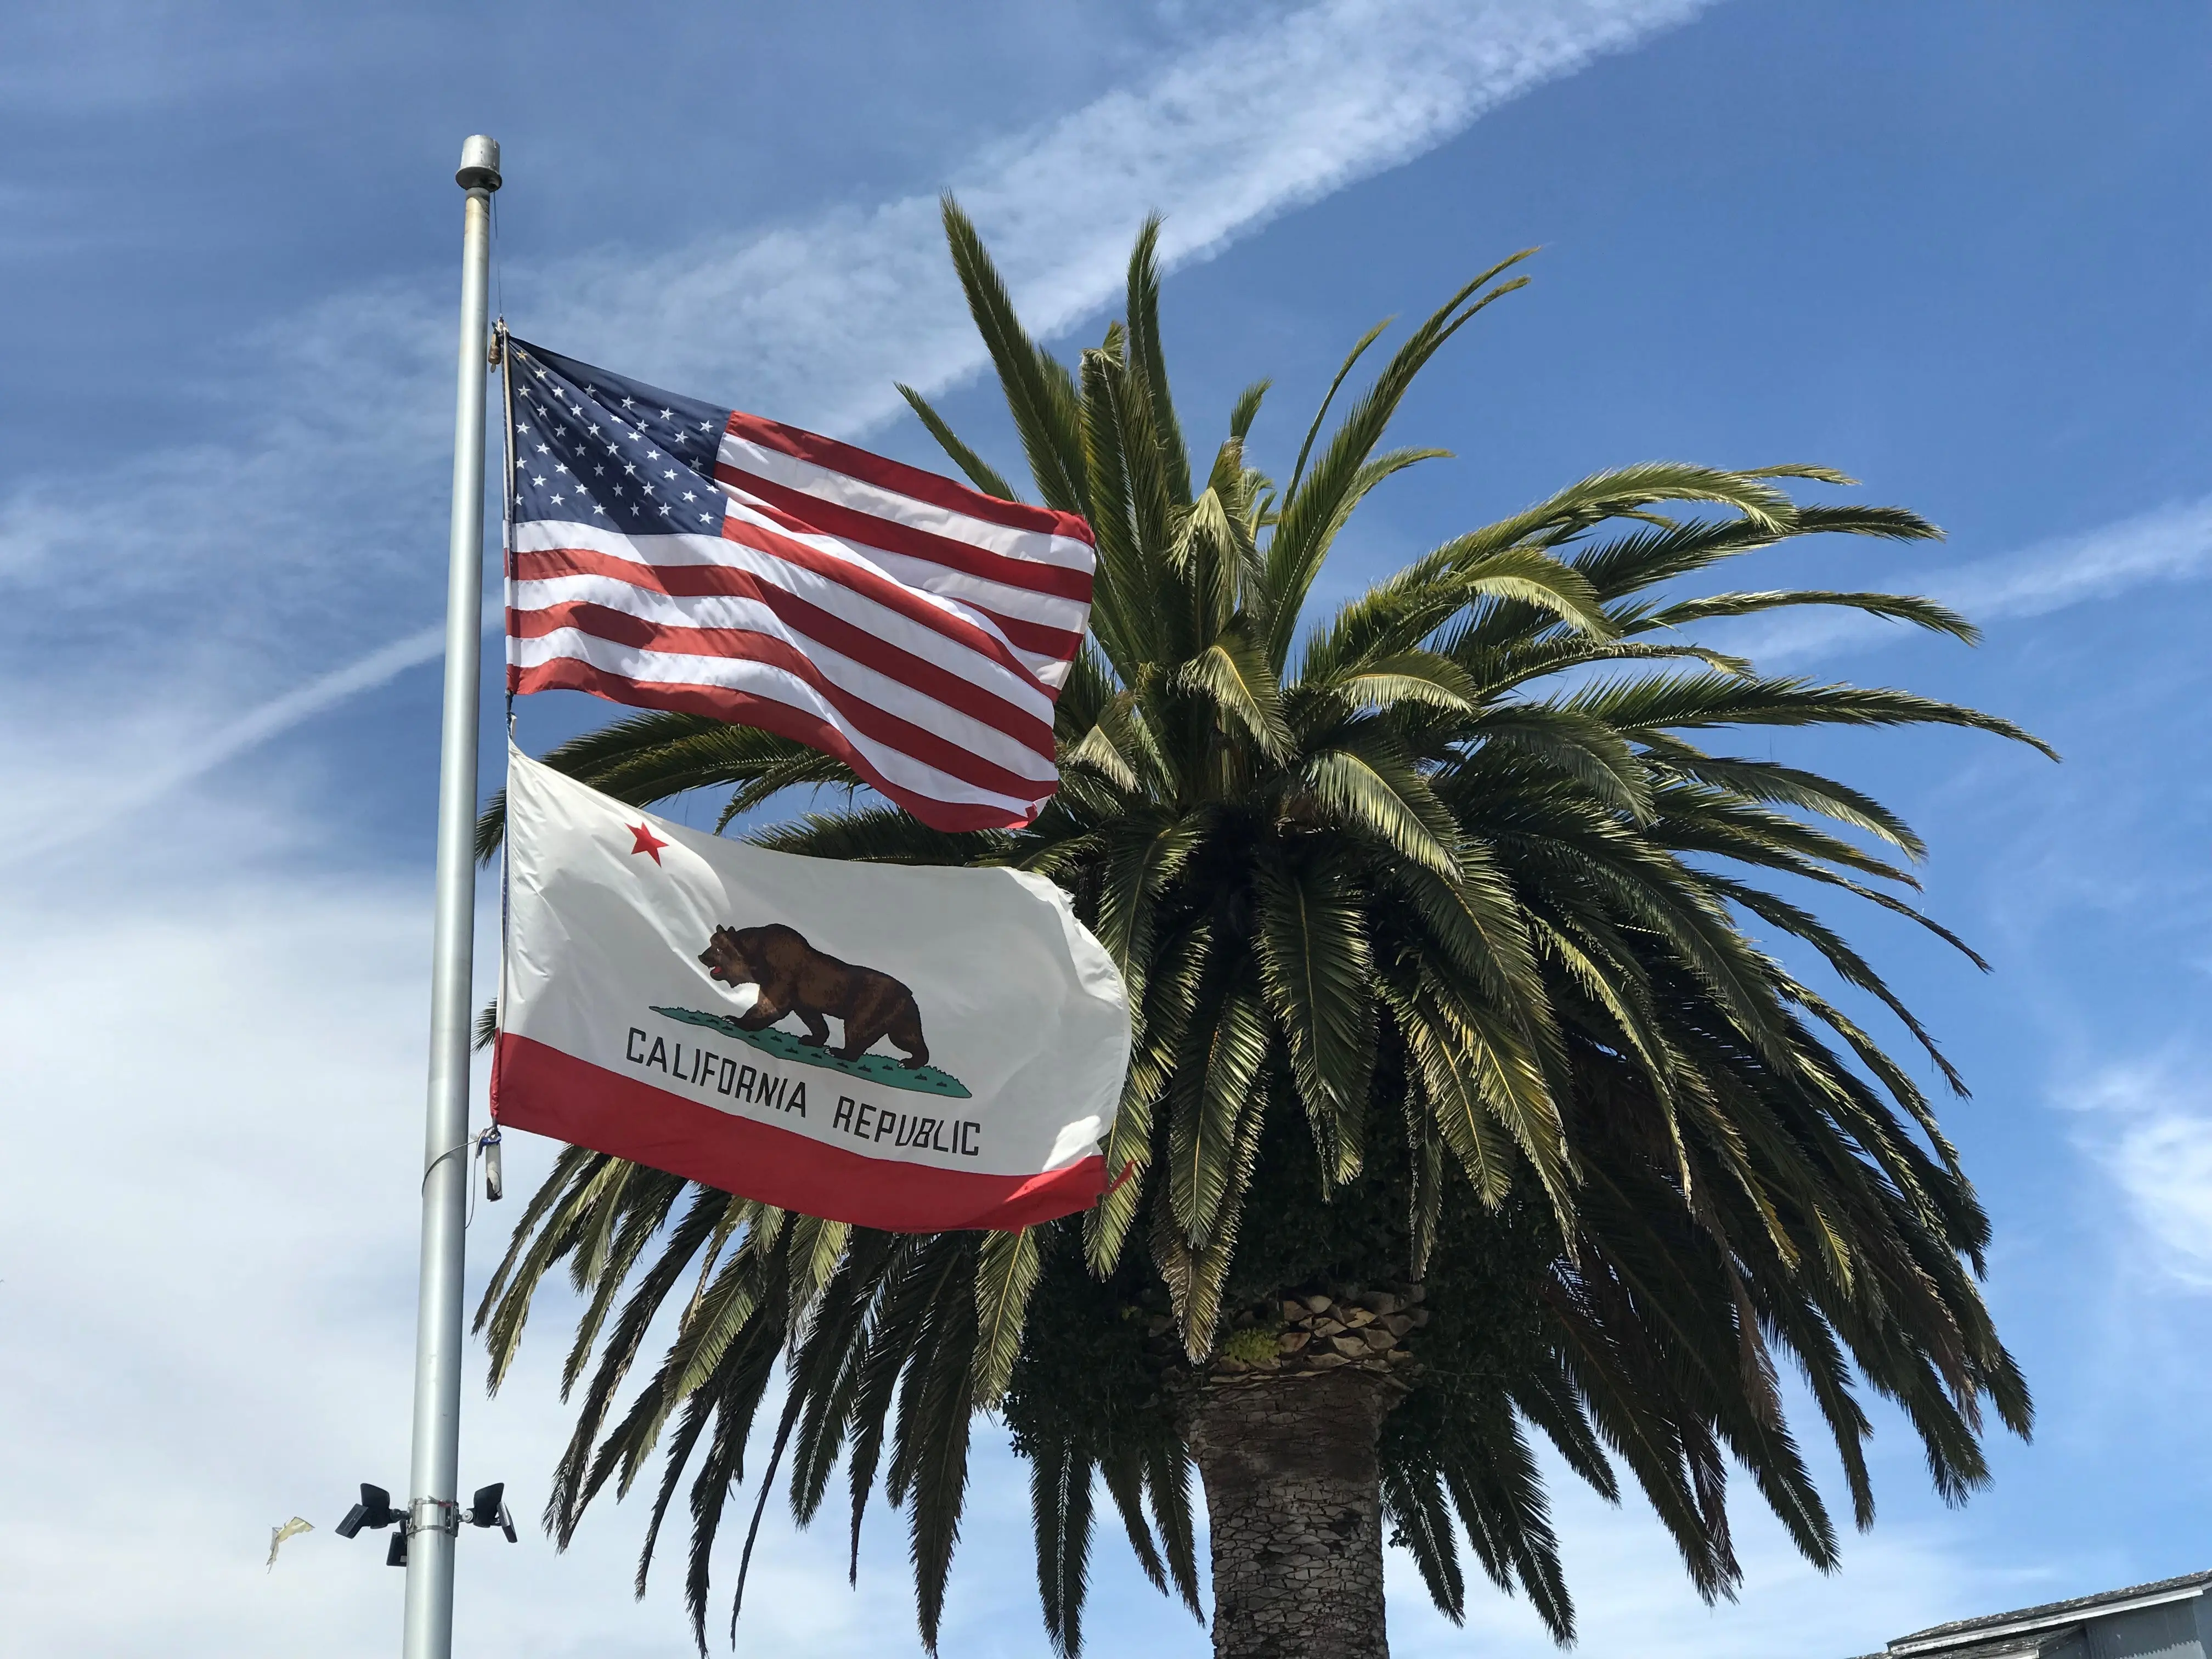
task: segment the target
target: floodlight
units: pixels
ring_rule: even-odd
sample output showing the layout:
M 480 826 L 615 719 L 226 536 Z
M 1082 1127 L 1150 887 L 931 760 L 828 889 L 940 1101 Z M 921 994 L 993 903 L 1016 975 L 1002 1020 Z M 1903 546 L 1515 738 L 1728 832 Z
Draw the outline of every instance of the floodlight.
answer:
M 388 1547 L 386 1565 L 404 1568 L 407 1565 L 408 1549 L 408 1534 L 404 1529 L 394 1534 Z
M 470 1524 L 481 1528 L 499 1527 L 508 1542 L 517 1542 L 517 1534 L 511 1516 L 503 1502 L 503 1482 L 492 1484 L 478 1489 L 474 1493 L 467 1516 Z
M 360 1485 L 361 1498 L 335 1528 L 337 1535 L 349 1539 L 355 1537 L 362 1528 L 380 1529 L 404 1518 L 403 1513 L 392 1506 L 388 1491 L 365 1481 Z

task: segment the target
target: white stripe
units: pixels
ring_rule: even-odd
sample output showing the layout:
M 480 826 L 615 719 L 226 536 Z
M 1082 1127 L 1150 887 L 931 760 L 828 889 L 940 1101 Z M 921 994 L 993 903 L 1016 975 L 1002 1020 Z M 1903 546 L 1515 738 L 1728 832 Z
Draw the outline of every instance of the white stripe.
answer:
M 725 431 L 720 439 L 717 463 L 846 507 L 1015 558 L 1087 572 L 1095 568 L 1095 550 L 1087 543 L 1053 532 L 1022 530 L 969 515 L 875 485 Z
M 546 551 L 570 548 L 587 549 L 653 565 L 708 565 L 726 563 L 732 545 L 717 533 L 624 534 L 607 526 L 561 520 L 525 520 L 513 525 L 510 543 L 515 551 Z
M 893 580 L 949 599 L 961 600 L 997 615 L 1060 630 L 1079 636 L 1090 608 L 1081 601 L 1017 587 L 932 564 L 889 550 L 870 547 L 864 549 L 866 557 Z
M 884 550 L 819 534 L 793 532 L 746 496 L 732 492 L 729 517 L 817 550 L 831 557 L 876 571 L 907 590 L 933 597 L 1002 641 L 1039 682 L 1054 692 L 1065 683 L 1068 658 L 1030 649 L 1006 638 L 996 618 L 1002 617 L 1056 629 L 1079 641 L 1088 620 L 1089 606 L 1084 602 L 1012 586 Z
M 607 595 L 619 589 L 635 596 L 635 603 L 611 607 L 660 625 L 737 629 L 781 641 L 810 662 L 833 684 L 860 699 L 1022 775 L 1051 777 L 1053 761 L 995 726 L 941 702 L 921 690 L 798 633 L 763 603 L 735 596 L 681 602 L 598 577 L 566 577 L 519 584 L 516 609 L 526 614 L 565 599 L 607 604 Z M 704 662 L 724 659 L 644 647 L 623 647 L 654 655 Z M 598 639 L 586 627 L 575 626 L 537 637 L 552 638 L 568 632 Z M 1048 743 L 1051 729 L 1048 718 L 1036 728 Z
M 517 581 L 511 604 L 518 611 L 532 611 L 566 603 L 591 603 L 662 626 L 683 628 L 739 628 L 773 632 L 807 655 L 818 647 L 802 625 L 776 617 L 768 605 L 744 595 L 671 596 L 608 574 L 575 574 Z M 1054 717 L 1052 703 L 1025 678 L 909 623 L 899 635 L 847 616 L 844 619 L 1005 705 L 1009 717 L 1033 723 L 1041 734 L 1051 732 Z M 848 591 L 818 579 L 805 591 L 776 577 L 781 573 L 763 573 L 763 581 L 834 613 L 856 608 Z M 933 696 L 926 684 L 890 669 L 878 669 L 923 696 Z M 774 617 L 773 628 L 764 627 L 756 619 Z
M 635 543 L 607 532 L 573 538 L 540 551 L 578 548 L 642 565 L 693 568 L 710 563 L 715 568 L 738 570 L 800 599 L 921 659 L 939 665 L 1049 727 L 1054 719 L 1052 693 L 976 648 L 942 634 L 833 578 L 736 542 L 714 539 L 715 559 L 655 559 L 661 549 L 641 550 Z M 596 579 L 617 585 L 593 594 L 595 602 L 643 616 L 641 597 L 658 592 L 610 575 Z M 987 618 L 963 616 L 961 607 L 940 604 L 934 608 L 967 621 L 1027 666 L 1031 657 L 1012 646 Z M 653 620 L 689 626 L 680 617 L 653 612 Z M 696 601 L 685 596 L 667 602 L 686 608 Z M 531 609 L 547 601 L 532 600 Z
M 1048 727 L 1054 718 L 1054 698 L 1028 675 L 890 608 L 831 577 L 735 543 L 727 544 L 732 556 L 718 562 L 719 568 L 741 572 L 792 595 L 919 659 L 942 666 Z M 695 596 L 672 597 L 609 574 L 597 580 L 616 584 L 595 595 L 596 603 L 683 626 L 679 617 L 639 608 L 647 595 L 681 608 L 700 602 Z M 1022 656 L 986 623 L 976 626 L 1020 661 Z M 575 580 L 567 576 L 540 580 Z
M 797 531 L 786 525 L 779 509 L 726 486 L 730 518 L 878 574 L 907 589 L 951 603 L 968 602 L 1009 617 L 1038 623 L 1079 636 L 1088 619 L 1087 602 L 1014 586 L 817 531 Z
M 863 702 L 916 726 L 1008 772 L 1049 788 L 1057 774 L 1054 762 L 995 729 L 924 696 L 850 659 L 818 647 L 802 653 L 830 684 Z M 569 626 L 533 637 L 512 639 L 516 665 L 526 667 L 558 656 L 574 656 L 632 678 L 653 684 L 725 684 L 726 674 L 741 671 L 753 658 L 701 654 L 632 646 Z M 757 632 L 777 637 L 778 623 L 763 608 Z M 630 666 L 616 666 L 607 653 L 619 653 Z M 574 644 L 588 641 L 588 652 Z
M 839 730 L 891 784 L 931 799 L 1007 809 L 1010 816 L 1026 816 L 1036 800 L 1003 795 L 945 773 L 913 757 L 854 729 L 817 689 L 775 665 L 744 659 L 705 658 L 641 651 L 568 629 L 538 639 L 512 641 L 517 666 L 529 668 L 562 659 L 576 659 L 644 685 L 704 685 L 744 691 L 805 711 Z
M 514 550 L 526 552 L 584 549 L 651 566 L 710 566 L 745 568 L 791 586 L 775 573 L 802 568 L 715 534 L 624 535 L 608 527 L 563 520 L 531 520 L 514 526 Z M 743 503 L 728 502 L 732 516 L 893 583 L 945 614 L 979 629 L 998 641 L 1039 681 L 1054 689 L 1065 680 L 1064 665 L 1056 659 L 1023 650 L 1006 640 L 996 623 L 960 597 L 927 591 L 872 563 L 871 556 L 834 537 L 791 532 Z M 1073 601 L 1054 600 L 1062 609 L 1057 619 L 1029 617 L 1080 635 L 1089 609 Z M 843 589 L 870 607 L 871 616 L 895 616 L 855 589 Z M 930 652 L 968 648 L 921 629 L 935 643 Z M 986 585 L 1000 592 L 1012 592 L 994 583 Z M 902 618 L 902 626 L 918 629 L 918 625 Z M 1060 670 L 1048 678 L 1046 666 Z M 817 581 L 831 580 L 813 573 Z

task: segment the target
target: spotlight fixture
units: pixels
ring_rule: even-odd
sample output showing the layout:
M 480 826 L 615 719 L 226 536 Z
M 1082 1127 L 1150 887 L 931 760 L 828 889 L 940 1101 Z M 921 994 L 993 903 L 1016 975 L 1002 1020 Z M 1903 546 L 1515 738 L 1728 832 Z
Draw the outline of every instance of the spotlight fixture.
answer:
M 470 1524 L 480 1528 L 498 1527 L 510 1544 L 518 1540 L 512 1517 L 503 1502 L 504 1486 L 501 1481 L 476 1490 L 466 1517 Z
M 379 1529 L 404 1520 L 404 1512 L 392 1507 L 388 1491 L 365 1481 L 360 1485 L 361 1498 L 334 1529 L 339 1536 L 352 1540 L 362 1528 Z
M 398 1527 L 387 1547 L 386 1565 L 402 1567 L 407 1565 L 410 1534 L 416 1529 L 406 1510 L 393 1507 L 387 1490 L 364 1481 L 360 1487 L 361 1497 L 335 1528 L 339 1536 L 354 1539 L 362 1530 Z M 478 1528 L 499 1528 L 509 1542 L 519 1541 L 514 1522 L 503 1501 L 504 1482 L 477 1488 L 465 1516 L 453 1502 L 437 1502 L 436 1508 L 443 1517 L 442 1530 L 456 1534 L 460 1518 Z

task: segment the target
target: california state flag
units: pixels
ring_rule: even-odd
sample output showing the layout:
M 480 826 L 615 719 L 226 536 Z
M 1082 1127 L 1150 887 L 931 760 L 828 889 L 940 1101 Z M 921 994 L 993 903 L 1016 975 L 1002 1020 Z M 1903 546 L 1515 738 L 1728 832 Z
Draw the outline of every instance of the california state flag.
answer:
M 641 813 L 510 749 L 507 813 L 507 941 L 493 1092 L 497 1120 L 806 1214 L 897 1231 L 1020 1227 L 1089 1206 L 1105 1185 L 1101 1147 L 1128 1066 L 1127 996 L 1111 960 L 1049 881 L 1014 870 L 920 868 L 817 860 L 772 853 Z

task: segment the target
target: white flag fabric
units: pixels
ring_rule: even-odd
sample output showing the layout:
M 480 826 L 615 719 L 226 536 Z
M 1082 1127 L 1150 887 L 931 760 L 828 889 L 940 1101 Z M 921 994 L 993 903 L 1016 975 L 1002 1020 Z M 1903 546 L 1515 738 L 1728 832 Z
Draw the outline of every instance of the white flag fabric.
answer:
M 1019 1227 L 1090 1206 L 1106 1186 L 1101 1144 L 1120 1096 L 1131 1046 L 1127 995 L 1111 960 L 1049 881 L 1011 869 L 926 869 L 779 854 L 668 822 L 587 788 L 510 748 L 507 814 L 507 933 L 493 1093 L 496 1119 L 804 1213 L 895 1231 Z

